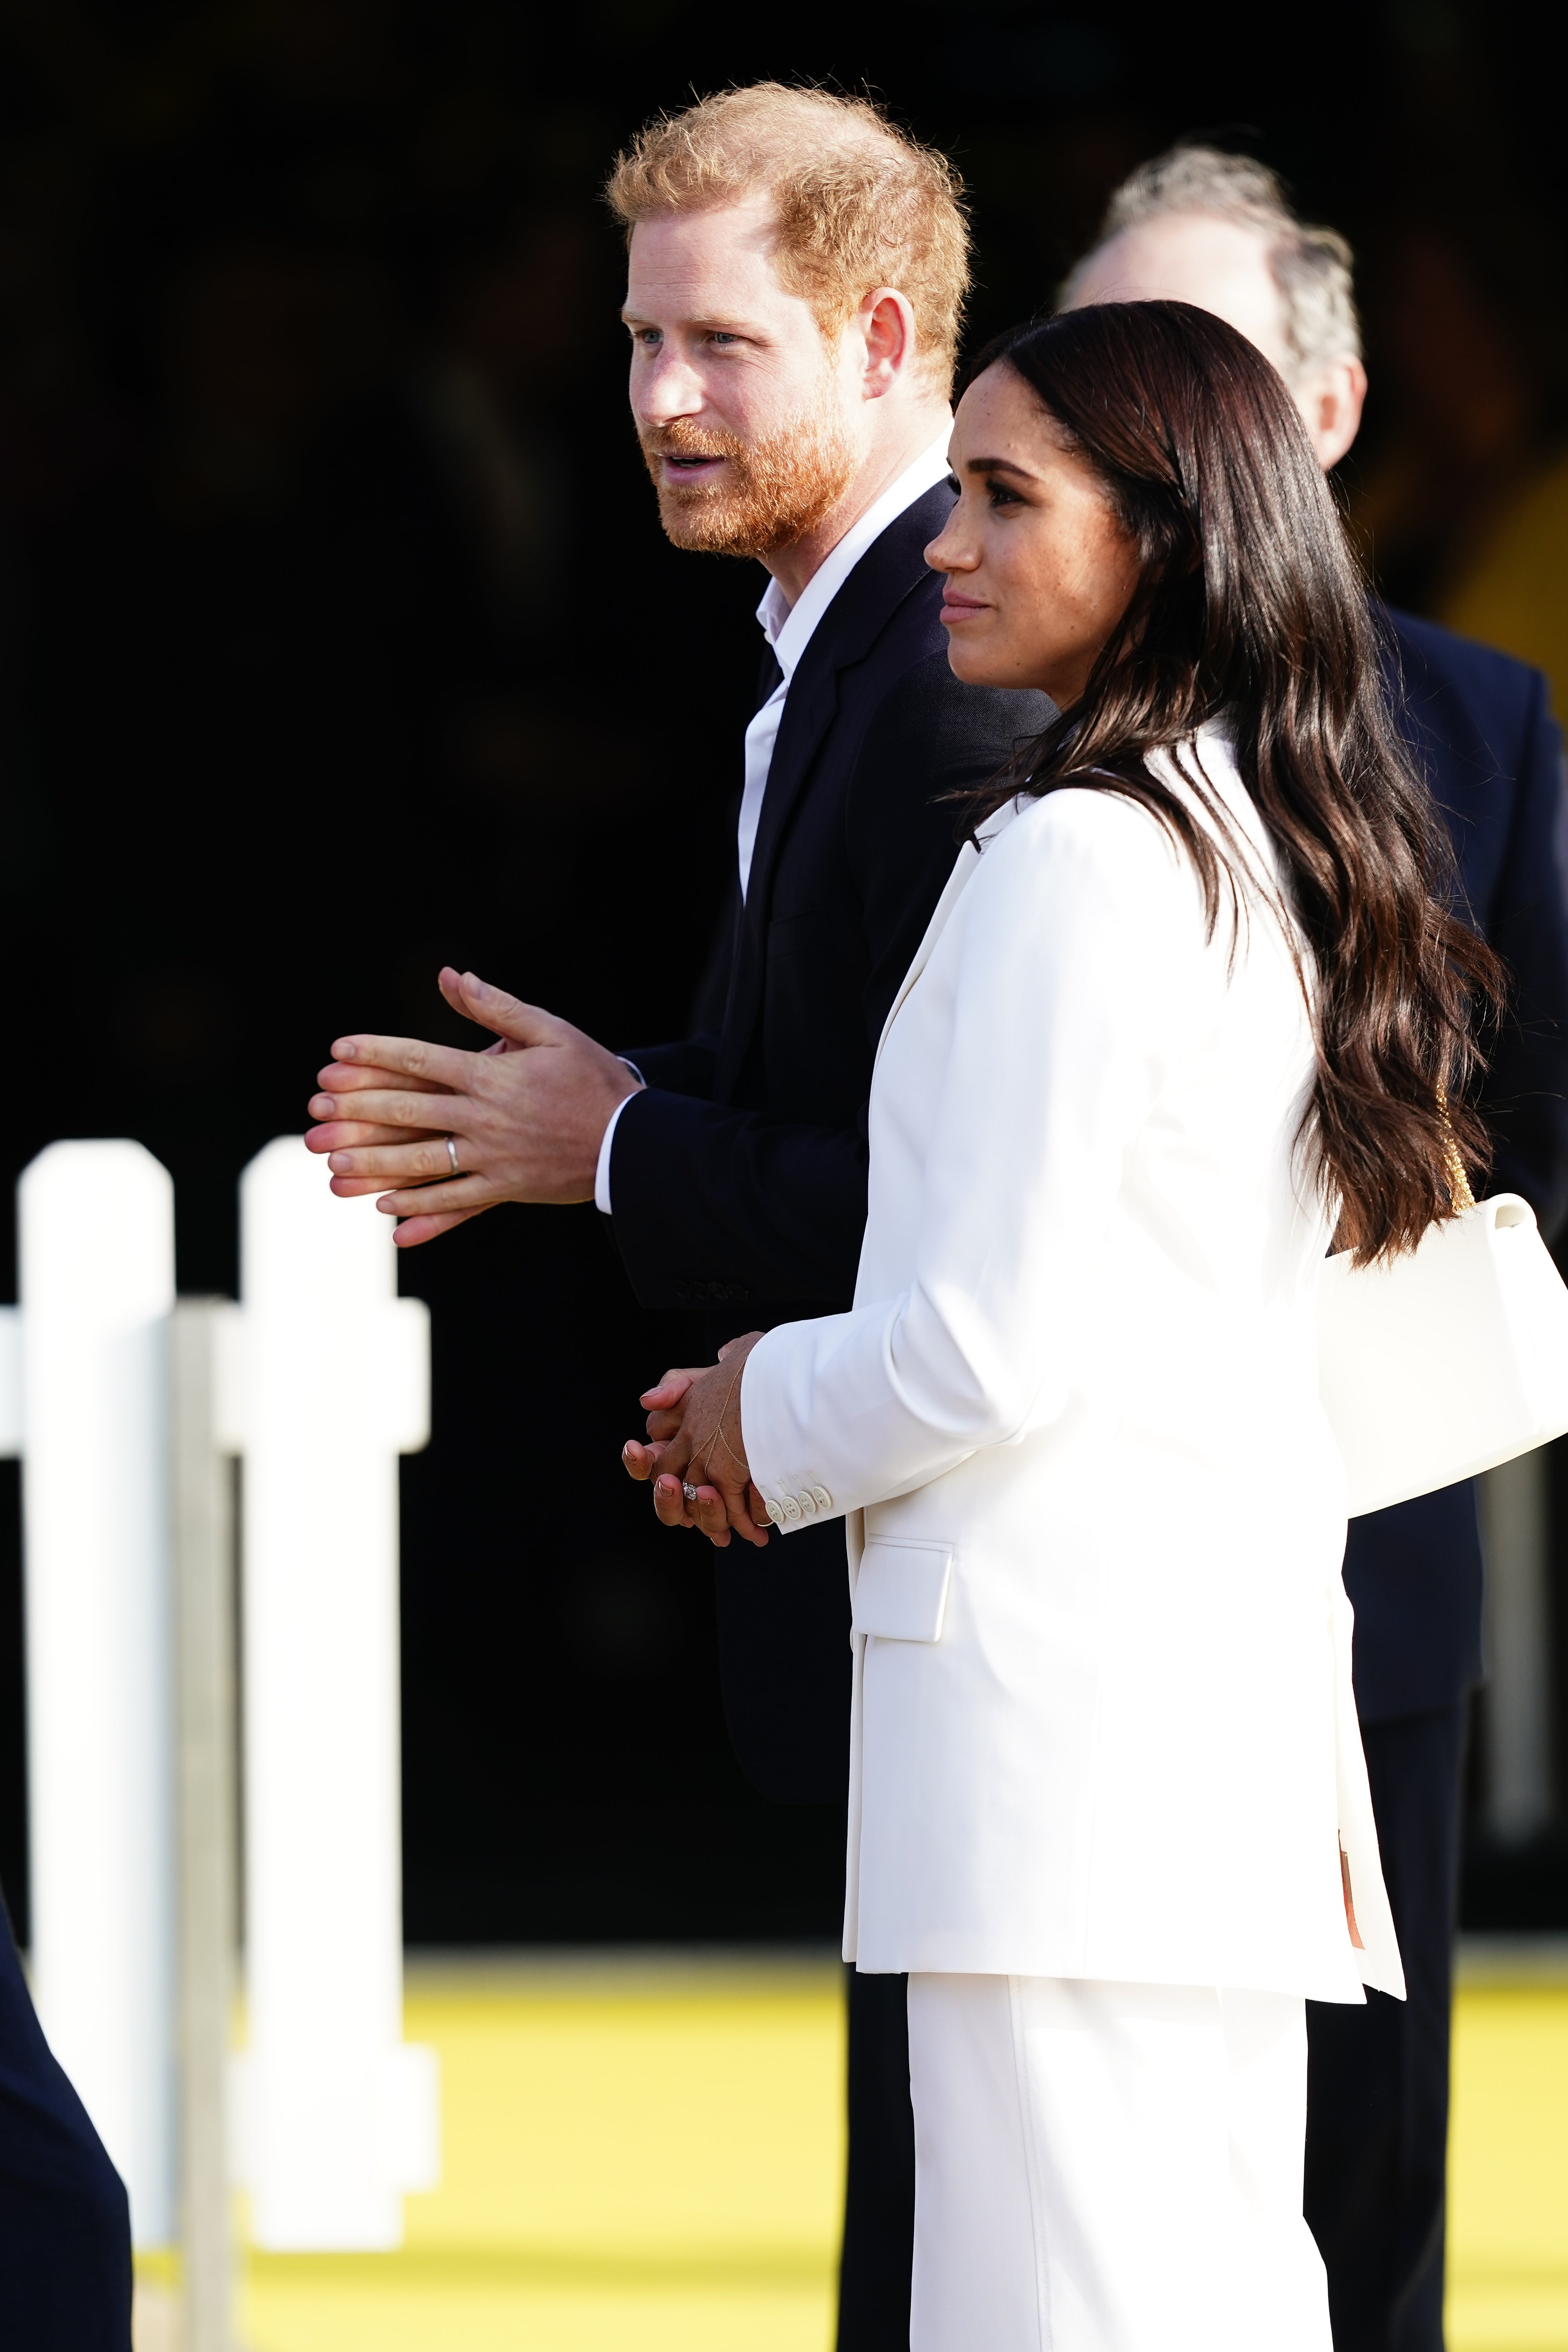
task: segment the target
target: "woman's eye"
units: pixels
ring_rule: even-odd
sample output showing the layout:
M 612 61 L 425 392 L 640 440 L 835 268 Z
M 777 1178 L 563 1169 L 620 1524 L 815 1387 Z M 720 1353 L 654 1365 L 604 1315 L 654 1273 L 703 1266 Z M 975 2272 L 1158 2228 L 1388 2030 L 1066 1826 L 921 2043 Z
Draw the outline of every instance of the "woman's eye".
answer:
M 1005 483 L 993 479 L 986 484 L 988 501 L 993 509 L 1021 506 L 1023 502 L 1018 493 Z
M 962 487 L 956 475 L 950 471 L 946 477 L 945 487 L 951 490 L 956 498 L 962 495 Z

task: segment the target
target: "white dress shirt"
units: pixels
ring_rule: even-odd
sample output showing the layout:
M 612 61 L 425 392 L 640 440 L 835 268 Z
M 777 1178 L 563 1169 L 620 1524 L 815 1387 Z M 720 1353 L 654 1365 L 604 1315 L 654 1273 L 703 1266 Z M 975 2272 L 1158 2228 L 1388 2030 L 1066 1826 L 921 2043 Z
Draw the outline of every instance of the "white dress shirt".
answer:
M 745 898 L 772 758 L 792 677 L 818 625 L 859 560 L 887 528 L 947 475 L 950 426 L 945 425 L 940 437 L 903 471 L 835 545 L 792 607 L 777 582 L 771 578 L 755 614 L 783 674 L 775 689 L 752 719 L 745 735 L 744 780 L 737 837 L 741 893 Z M 615 1129 L 626 1102 L 638 1088 L 633 1087 L 613 1113 L 600 1146 L 595 1176 L 595 1202 L 603 1213 L 611 1214 L 609 1175 Z

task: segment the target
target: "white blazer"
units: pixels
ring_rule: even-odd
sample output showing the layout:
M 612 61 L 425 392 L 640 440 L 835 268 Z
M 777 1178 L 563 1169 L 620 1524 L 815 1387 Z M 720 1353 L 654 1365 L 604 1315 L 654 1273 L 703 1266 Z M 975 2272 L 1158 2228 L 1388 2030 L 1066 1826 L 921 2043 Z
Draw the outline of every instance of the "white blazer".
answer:
M 1269 889 L 1251 889 L 1206 940 L 1196 874 L 1147 812 L 1110 794 L 1070 788 L 1004 812 L 960 858 L 882 1035 L 869 1104 L 869 1211 L 853 1310 L 769 1332 L 746 1361 L 741 1402 L 749 1464 L 779 1526 L 846 1514 L 856 1630 L 845 1956 L 865 1970 L 1015 1973 L 1266 1989 L 1340 2002 L 1405 1989 L 1381 1869 L 1351 1684 L 1343 1471 L 1318 1399 L 1313 1290 L 1333 1222 L 1294 1148 L 1315 1065 L 1303 984 Z M 1271 845 L 1219 730 L 1197 741 L 1204 770 L 1264 875 L 1276 872 Z M 1364 1950 L 1352 1948 L 1342 1896 L 1342 1846 Z

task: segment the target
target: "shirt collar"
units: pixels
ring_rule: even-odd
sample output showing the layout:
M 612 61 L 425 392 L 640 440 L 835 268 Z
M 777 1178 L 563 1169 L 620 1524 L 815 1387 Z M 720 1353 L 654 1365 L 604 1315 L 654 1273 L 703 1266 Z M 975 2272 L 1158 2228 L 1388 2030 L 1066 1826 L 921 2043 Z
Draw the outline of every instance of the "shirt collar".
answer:
M 787 684 L 819 622 L 861 556 L 884 530 L 949 473 L 947 452 L 951 426 L 944 426 L 942 434 L 889 485 L 833 548 L 792 608 L 775 580 L 770 580 L 755 614 Z

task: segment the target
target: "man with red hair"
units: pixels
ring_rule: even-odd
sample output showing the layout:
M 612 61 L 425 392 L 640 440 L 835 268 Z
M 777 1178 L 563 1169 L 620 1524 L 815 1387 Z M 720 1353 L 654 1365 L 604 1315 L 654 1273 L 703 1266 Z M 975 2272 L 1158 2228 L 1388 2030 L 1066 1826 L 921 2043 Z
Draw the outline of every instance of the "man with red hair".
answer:
M 715 1346 L 745 1328 L 850 1306 L 867 1209 L 866 1105 L 879 1032 L 957 856 L 953 793 L 985 782 L 1053 714 L 1046 698 L 963 686 L 948 665 L 938 578 L 923 562 L 952 504 L 946 458 L 950 389 L 968 268 L 967 227 L 952 169 L 864 102 L 769 84 L 723 93 L 650 126 L 618 162 L 606 194 L 627 235 L 632 411 L 668 535 L 682 548 L 756 559 L 769 576 L 757 615 L 767 645 L 745 755 L 717 1018 L 686 1040 L 616 1053 L 468 973 L 441 973 L 447 1002 L 498 1038 L 484 1054 L 371 1035 L 339 1040 L 310 1108 L 339 1193 L 379 1192 L 410 1247 L 499 1202 L 598 1202 L 643 1305 L 704 1307 Z M 716 1553 L 719 1645 L 727 1721 L 740 1760 L 763 1793 L 784 1801 L 843 1801 L 849 1774 L 849 1600 L 843 1527 L 802 1528 L 787 1557 L 745 1546 Z M 855 1974 L 849 1979 L 849 2157 L 838 2332 L 840 2352 L 908 2352 L 914 2168 L 903 1977 Z M 696 647 L 684 691 L 702 690 L 703 659 Z

